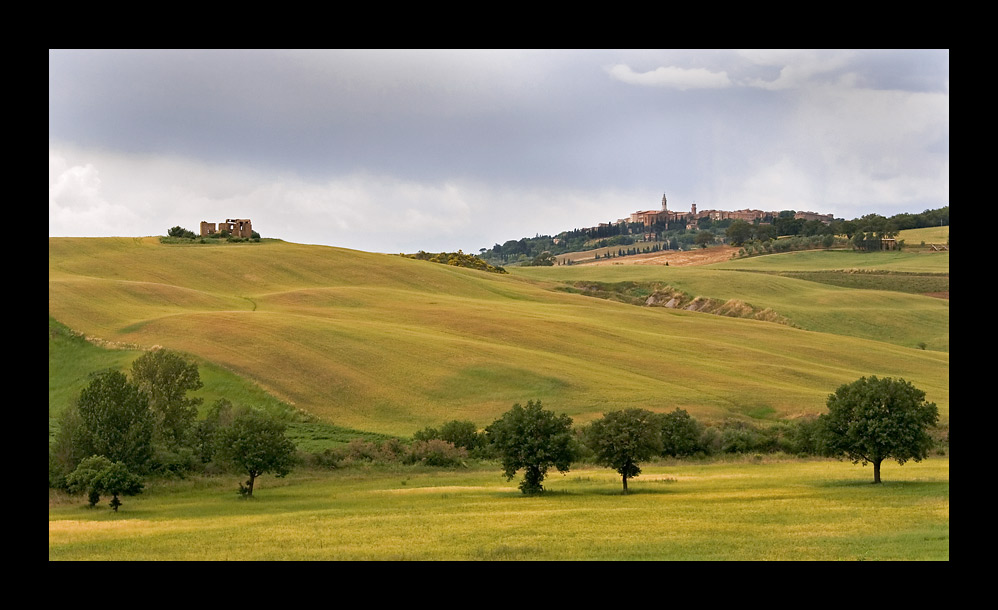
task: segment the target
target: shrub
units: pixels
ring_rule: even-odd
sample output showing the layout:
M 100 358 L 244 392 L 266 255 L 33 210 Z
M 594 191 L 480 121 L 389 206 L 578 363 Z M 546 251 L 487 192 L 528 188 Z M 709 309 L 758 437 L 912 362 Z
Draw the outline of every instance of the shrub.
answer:
M 326 448 L 321 453 L 308 453 L 301 456 L 302 461 L 306 466 L 330 469 L 335 469 L 341 467 L 345 457 L 345 452 L 341 449 Z
M 707 426 L 701 432 L 698 441 L 699 448 L 705 455 L 713 455 L 721 452 L 722 445 L 721 432 L 716 426 Z
M 170 448 L 156 444 L 153 449 L 151 472 L 157 475 L 182 478 L 198 469 L 201 464 L 200 454 L 196 449 L 189 447 L 174 447 Z
M 168 230 L 168 236 L 177 238 L 194 239 L 199 236 L 193 232 L 183 228 L 179 226 L 176 226 Z
M 703 427 L 683 409 L 676 408 L 673 412 L 659 416 L 661 424 L 662 455 L 676 457 L 690 456 L 702 450 L 700 439 Z
M 440 439 L 431 439 L 424 441 L 415 441 L 410 447 L 404 462 L 411 464 L 419 463 L 427 466 L 444 467 L 452 467 L 464 465 L 464 460 L 468 459 L 468 451 L 462 447 L 457 447 L 451 443 Z
M 360 439 L 353 439 L 346 445 L 344 458 L 349 461 L 363 461 L 370 462 L 379 461 L 381 454 L 380 449 L 377 443 Z

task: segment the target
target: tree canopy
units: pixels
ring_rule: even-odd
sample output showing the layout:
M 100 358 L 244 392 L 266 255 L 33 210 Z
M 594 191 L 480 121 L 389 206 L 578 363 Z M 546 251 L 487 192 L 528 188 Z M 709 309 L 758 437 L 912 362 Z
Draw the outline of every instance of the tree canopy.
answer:
M 927 431 L 938 422 L 938 410 L 935 404 L 925 401 L 925 393 L 903 379 L 881 378 L 872 375 L 841 386 L 827 400 L 828 413 L 820 415 L 825 445 L 833 455 L 844 455 L 855 463 L 872 463 L 874 470 L 874 483 L 881 483 L 880 469 L 883 459 L 894 459 L 901 465 L 910 460 L 919 461 L 927 456 L 933 442 Z
M 560 472 L 567 472 L 574 456 L 573 440 L 571 431 L 572 419 L 564 414 L 558 415 L 544 409 L 539 401 L 528 401 L 526 408 L 516 404 L 500 418 L 485 429 L 487 439 L 499 455 L 503 472 L 508 480 L 512 479 L 520 469 L 524 469 L 524 477 L 519 486 L 524 495 L 543 492 L 542 482 L 549 468 L 554 465 Z
M 659 416 L 661 427 L 662 455 L 677 457 L 691 456 L 701 449 L 700 440 L 702 426 L 683 409 L 677 408 L 673 411 Z
M 144 472 L 152 454 L 153 421 L 147 395 L 136 386 L 130 383 L 124 374 L 118 371 L 108 370 L 95 375 L 89 385 L 82 390 L 76 405 L 78 429 L 66 431 L 74 436 L 73 440 L 78 454 L 105 456 L 113 462 L 122 462 L 133 472 Z
M 155 416 L 155 428 L 159 437 L 172 446 L 183 444 L 191 433 L 197 416 L 197 407 L 202 402 L 202 398 L 188 398 L 186 392 L 199 390 L 203 385 L 196 364 L 185 360 L 177 354 L 164 349 L 158 349 L 146 353 L 132 363 L 132 381 L 149 396 L 149 405 Z
M 296 448 L 292 441 L 285 436 L 285 424 L 263 413 L 250 410 L 246 410 L 234 416 L 230 424 L 218 430 L 216 434 L 217 453 L 222 459 L 231 463 L 249 476 L 246 486 L 239 489 L 245 496 L 252 497 L 256 478 L 265 473 L 273 473 L 278 479 L 289 474 L 295 462 Z
M 94 507 L 103 493 L 113 495 L 109 505 L 116 513 L 121 505 L 119 495 L 134 495 L 140 493 L 144 486 L 139 476 L 133 473 L 121 462 L 113 462 L 106 457 L 94 455 L 83 460 L 75 470 L 66 477 L 67 487 L 72 492 L 82 492 L 87 493 L 90 506 Z
M 585 430 L 586 444 L 594 451 L 596 463 L 615 469 L 622 477 L 623 492 L 627 493 L 627 479 L 639 475 L 641 471 L 638 463 L 650 459 L 662 451 L 661 426 L 658 416 L 647 410 L 634 408 L 606 413 L 602 418 L 591 423 Z

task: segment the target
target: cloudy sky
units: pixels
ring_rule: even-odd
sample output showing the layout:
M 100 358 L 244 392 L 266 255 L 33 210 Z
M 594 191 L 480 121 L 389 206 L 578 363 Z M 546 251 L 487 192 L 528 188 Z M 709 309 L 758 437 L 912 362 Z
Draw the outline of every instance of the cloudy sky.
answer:
M 664 192 L 672 210 L 719 209 L 809 210 L 851 219 L 869 213 L 919 212 L 949 204 L 949 51 L 937 50 L 49 50 L 49 236 L 159 236 L 178 225 L 196 232 L 200 222 L 249 217 L 261 236 L 380 252 L 479 251 L 496 243 L 616 220 L 638 210 L 658 208 Z

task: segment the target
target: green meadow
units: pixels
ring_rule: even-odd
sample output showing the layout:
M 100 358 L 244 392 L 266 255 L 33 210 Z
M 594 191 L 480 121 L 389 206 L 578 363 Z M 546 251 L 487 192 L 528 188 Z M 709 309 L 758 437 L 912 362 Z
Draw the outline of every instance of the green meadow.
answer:
M 517 403 L 535 400 L 583 425 L 611 410 L 637 407 L 665 413 L 681 407 L 703 422 L 744 421 L 759 425 L 823 412 L 830 392 L 865 375 L 901 377 L 923 390 L 949 425 L 949 299 L 924 295 L 948 280 L 948 252 L 800 252 L 740 259 L 705 267 L 581 266 L 510 268 L 506 276 L 395 256 L 271 240 L 242 244 L 163 244 L 152 238 L 49 238 L 49 432 L 95 370 L 114 368 L 127 371 L 132 361 L 153 345 L 177 350 L 199 364 L 204 409 L 219 398 L 269 411 L 287 420 L 299 450 L 316 451 L 357 438 L 411 437 L 417 430 L 459 418 L 485 427 Z M 542 496 L 526 497 L 491 464 L 474 462 L 455 470 L 394 466 L 351 466 L 334 470 L 300 468 L 285 479 L 262 476 L 252 501 L 235 494 L 239 477 L 224 475 L 148 481 L 144 494 L 125 498 L 120 513 L 50 490 L 49 557 L 53 560 L 309 560 L 948 560 L 948 457 L 934 455 L 921 463 L 884 462 L 883 485 L 871 485 L 871 468 L 833 460 L 796 460 L 754 456 L 731 462 L 659 461 L 646 465 L 623 497 L 616 472 L 579 464 L 566 474 L 550 473 Z M 745 303 L 775 312 L 783 323 L 629 304 L 564 290 L 578 282 L 662 284 L 693 296 Z M 862 278 L 841 286 L 843 276 Z
M 693 296 L 742 301 L 759 309 L 772 309 L 798 329 L 884 342 L 903 347 L 917 348 L 924 342 L 928 350 L 949 352 L 949 300 L 921 294 L 948 289 L 948 252 L 917 254 L 901 252 L 865 253 L 846 251 L 803 251 L 753 257 L 698 267 L 669 267 L 649 265 L 546 267 L 510 268 L 513 273 L 522 277 L 570 283 L 585 281 L 655 283 L 668 285 Z
M 846 560 L 949 560 L 949 458 L 933 457 L 918 463 L 884 463 L 884 484 L 870 485 L 870 469 L 838 461 L 750 461 L 711 464 L 683 463 L 650 465 L 632 481 L 628 495 L 621 495 L 617 474 L 607 469 L 581 468 L 549 476 L 544 495 L 524 496 L 495 469 L 473 467 L 465 470 L 366 469 L 295 473 L 284 479 L 261 478 L 259 491 L 251 501 L 237 498 L 232 478 L 195 479 L 154 484 L 142 495 L 126 498 L 119 514 L 102 507 L 89 510 L 81 500 L 50 494 L 49 560 L 519 560 L 771 560 L 775 561 Z

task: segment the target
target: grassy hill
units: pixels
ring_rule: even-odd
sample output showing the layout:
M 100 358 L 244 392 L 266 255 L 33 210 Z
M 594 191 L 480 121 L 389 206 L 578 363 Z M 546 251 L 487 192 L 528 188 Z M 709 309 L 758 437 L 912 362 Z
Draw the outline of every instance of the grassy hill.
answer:
M 142 348 L 159 345 L 186 353 L 328 423 L 359 430 L 407 436 L 420 428 L 452 419 L 469 419 L 484 427 L 515 403 L 539 398 L 549 408 L 585 422 L 615 408 L 641 407 L 664 411 L 679 407 L 706 421 L 730 417 L 778 418 L 823 411 L 826 397 L 839 385 L 867 375 L 904 377 L 926 392 L 948 423 L 948 307 L 916 295 L 885 297 L 781 276 L 720 270 L 672 269 L 667 280 L 748 301 L 768 299 L 781 314 L 798 319 L 802 328 L 660 308 L 644 308 L 554 290 L 568 280 L 588 274 L 612 274 L 611 279 L 664 271 L 629 267 L 525 269 L 506 276 L 387 255 L 266 240 L 258 244 L 164 245 L 155 238 L 49 238 L 49 315 L 74 330 L 110 342 Z M 879 319 L 875 326 L 925 327 L 929 350 L 911 348 L 908 335 L 893 342 L 875 333 L 845 334 L 863 310 Z M 904 323 L 894 324 L 886 312 L 892 310 Z M 50 414 L 64 405 L 54 404 L 50 387 Z
M 869 253 L 846 251 L 801 251 L 755 257 L 696 267 L 666 267 L 658 265 L 629 265 L 589 267 L 510 268 L 514 274 L 525 277 L 571 283 L 583 281 L 652 283 L 665 284 L 689 294 L 724 300 L 736 299 L 761 309 L 771 309 L 800 329 L 882 341 L 905 347 L 918 347 L 923 342 L 928 350 L 949 351 L 949 304 L 947 299 L 922 296 L 921 292 L 948 291 L 949 253 L 913 254 L 898 252 Z

